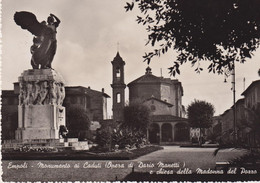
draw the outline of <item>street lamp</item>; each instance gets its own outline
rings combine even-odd
[[[235,83],[236,85],[235,76],[235,61],[233,61],[233,71],[232,69],[231,74],[228,69],[225,73],[225,77],[226,76],[232,75],[232,89],[231,89],[233,92],[233,139],[236,146],[237,138],[236,123],[236,90],[235,85],[236,87]],[[225,84],[227,82],[226,77],[224,80]]]
[[[236,146],[237,139],[236,124],[236,90],[235,85],[236,87],[235,82],[235,61],[233,61],[233,65],[232,78],[232,82],[233,98],[233,104],[234,102],[233,111],[233,123],[234,135],[233,133],[234,137],[234,142]]]

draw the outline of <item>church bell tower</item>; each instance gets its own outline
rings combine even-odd
[[[113,109],[112,107],[113,113],[113,117],[114,121],[122,121],[123,119],[123,112],[125,105],[125,91],[126,85],[124,82],[124,67],[125,63],[119,54],[119,52],[117,52],[117,54],[112,62],[113,76],[113,80],[111,85],[113,92]]]

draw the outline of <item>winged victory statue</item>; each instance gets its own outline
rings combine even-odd
[[[60,23],[60,21],[55,15],[51,14],[50,15],[47,19],[47,24],[46,21],[39,22],[34,14],[30,12],[22,11],[20,12],[16,12],[14,15],[14,20],[17,25],[21,26],[22,29],[25,29],[32,33],[34,36],[33,40],[33,44],[30,49],[32,55],[31,62],[33,69],[43,69],[52,68],[51,65],[53,59],[56,52],[57,46],[56,34],[57,32],[56,30]]]

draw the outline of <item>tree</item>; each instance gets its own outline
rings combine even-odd
[[[122,123],[122,127],[124,127],[128,128],[134,132],[140,131],[141,132],[146,132],[149,125],[150,119],[150,112],[149,108],[141,103],[137,102],[133,102],[129,104],[131,105],[125,107],[124,110],[124,119]]]
[[[85,108],[81,106],[77,105],[73,105],[66,108],[66,125],[69,131],[69,133],[68,135],[72,137],[80,137],[80,134],[86,132],[88,129],[89,131],[90,124],[90,120],[89,120],[87,112]]]
[[[137,22],[145,26],[148,33],[148,39],[147,43],[155,47],[157,42],[159,47],[153,51],[145,54],[144,59],[149,64],[153,56],[158,56],[165,53],[170,49],[176,50],[178,54],[177,58],[174,62],[173,66],[169,68],[171,75],[180,74],[179,66],[189,61],[192,66],[196,65],[195,71],[200,73],[203,69],[200,65],[200,61],[208,61],[208,71],[220,74],[233,70],[235,61],[243,63],[246,61],[246,58],[251,58],[255,50],[259,47],[260,29],[260,0],[170,0],[133,0],[132,4],[127,2],[125,7],[126,11],[132,10],[137,3],[142,15],[137,17]]]
[[[111,150],[111,144],[112,138],[111,140],[112,133],[110,129],[108,128],[110,127],[103,127],[99,129],[97,129],[97,135],[95,140],[96,142],[99,146],[100,147],[104,150],[107,151],[107,150]]]
[[[122,136],[119,134],[123,134],[123,138],[121,138],[119,146],[123,147],[130,146],[134,146],[138,147],[146,141],[147,137],[147,132],[150,122],[150,109],[140,101],[136,100],[137,101],[132,101],[129,105],[124,108],[124,119],[122,123],[120,124],[118,136]]]
[[[215,112],[214,107],[213,105],[205,101],[196,100],[190,104],[187,109],[188,116],[188,120],[191,126],[191,127],[200,128],[208,128],[212,125],[214,112]]]

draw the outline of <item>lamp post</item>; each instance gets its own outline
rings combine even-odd
[[[228,75],[232,75],[232,80],[231,84],[232,83],[233,99],[233,138],[235,146],[237,142],[237,137],[236,122],[236,89],[235,85],[236,87],[235,74],[235,61],[233,61],[233,71],[232,69],[231,74],[227,71],[226,71],[225,75],[228,76]],[[224,81],[225,82],[227,82],[226,77]]]

